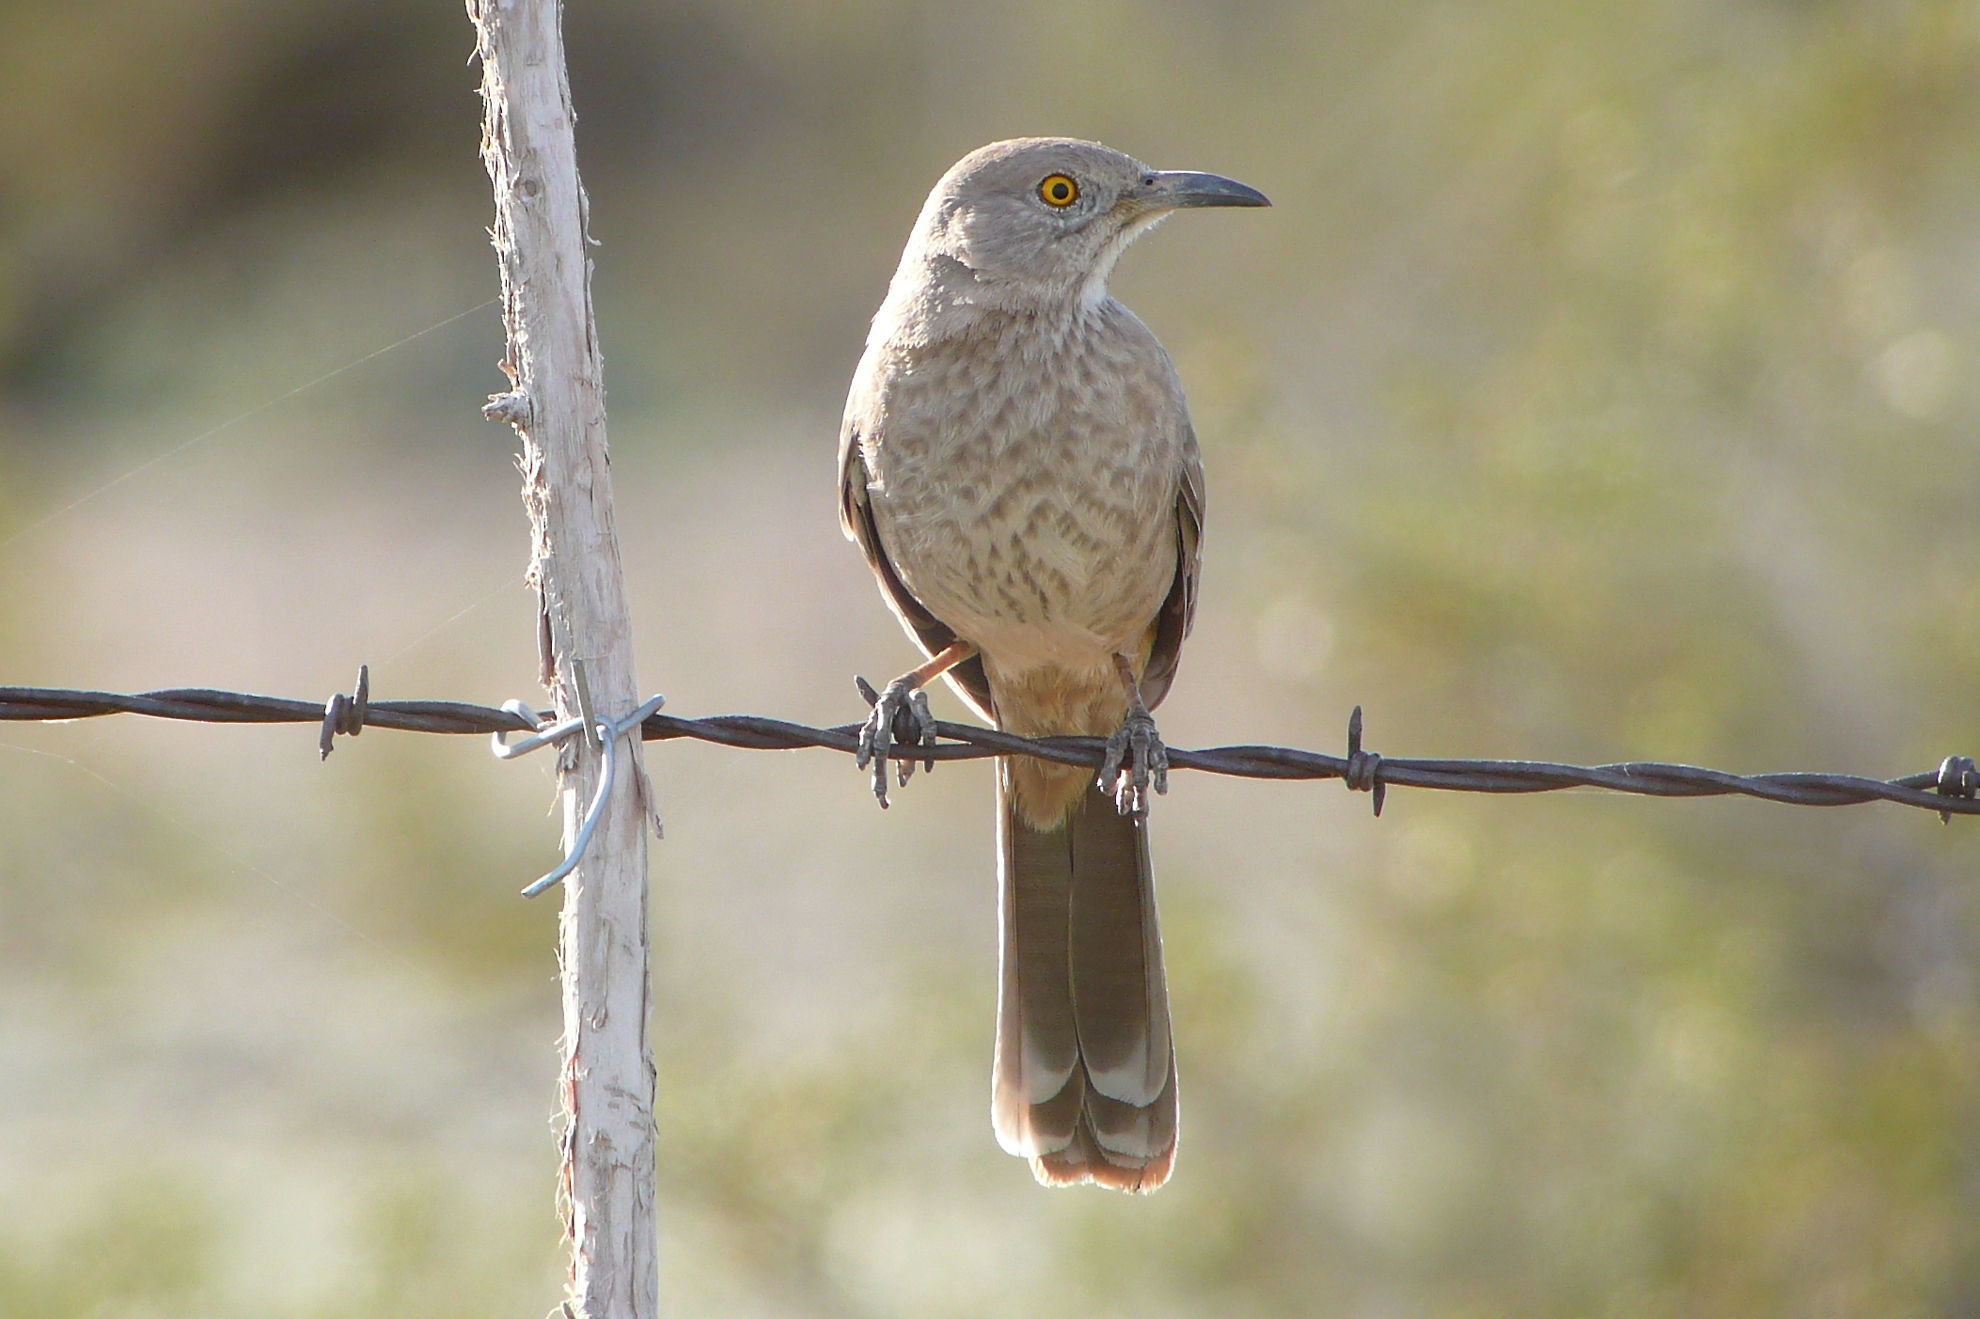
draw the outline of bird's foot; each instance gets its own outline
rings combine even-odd
[[[877,692],[862,676],[855,679],[860,693],[873,709],[860,731],[856,763],[861,769],[871,767],[873,791],[883,810],[888,806],[887,767],[896,745],[907,747],[932,747],[938,738],[927,695],[913,673],[893,680],[883,692]],[[908,756],[897,761],[898,784],[904,787],[915,771],[918,761]],[[931,773],[935,761],[929,757],[922,762]]]
[[[1097,780],[1099,788],[1113,796],[1119,814],[1144,817],[1149,813],[1149,787],[1159,794],[1167,793],[1168,758],[1152,717],[1137,699],[1125,717],[1121,726],[1108,740]]]

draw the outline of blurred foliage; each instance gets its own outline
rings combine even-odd
[[[901,668],[908,653],[833,521],[829,466],[843,386],[920,196],[969,147],[1024,131],[1097,136],[1162,166],[1218,169],[1271,194],[1272,212],[1180,218],[1129,256],[1115,284],[1177,355],[1205,445],[1212,494],[1203,611],[1163,731],[1177,745],[1265,740],[1331,748],[1357,702],[1379,751],[1909,773],[1980,744],[1980,223],[1980,6],[1925,0],[1259,4],[592,1],[567,12],[613,413],[615,474],[645,677],[681,711],[852,718],[848,674]],[[668,828],[653,874],[664,1292],[677,1312],[746,1315],[1941,1315],[1980,1310],[1980,845],[1970,824],[1890,809],[1394,793],[1381,822],[1337,790],[1180,777],[1156,829],[1187,1120],[1178,1178],[1152,1201],[1037,1190],[984,1120],[995,953],[986,775],[945,768],[881,818],[838,758],[668,746],[650,754]],[[368,659],[378,695],[526,699],[536,660],[507,439],[473,411],[500,378],[469,28],[454,7],[314,0],[14,1],[0,108],[0,658],[7,682],[131,689],[194,684],[327,696]],[[554,910],[512,896],[555,856],[547,768],[494,764],[478,744],[373,732],[317,766],[310,734],[120,721],[0,733],[0,1312],[87,1316],[540,1313],[554,1305]]]

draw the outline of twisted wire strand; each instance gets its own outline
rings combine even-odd
[[[1969,758],[1951,756],[1937,769],[1886,781],[1845,774],[1796,772],[1743,775],[1694,766],[1649,762],[1581,766],[1535,761],[1390,758],[1361,750],[1359,709],[1351,722],[1347,757],[1267,744],[1168,750],[1170,767],[1248,778],[1290,780],[1338,779],[1378,797],[1389,786],[1504,794],[1536,793],[1583,787],[1657,797],[1747,796],[1793,805],[1840,806],[1881,800],[1951,815],[1980,815],[1980,775]],[[328,704],[203,688],[171,689],[135,694],[52,688],[0,687],[0,721],[58,722],[121,713],[212,723],[321,723],[326,753],[332,734],[354,734],[367,727],[456,735],[538,731],[543,725],[520,711],[442,700],[369,701],[367,676],[361,673],[356,696],[336,695]],[[640,726],[643,741],[690,739],[742,749],[824,749],[856,754],[860,724],[816,727],[761,716],[735,715],[689,718],[655,713]],[[1098,768],[1105,740],[1087,737],[1026,738],[988,728],[938,721],[937,745],[894,748],[896,761],[963,761],[1015,754]]]

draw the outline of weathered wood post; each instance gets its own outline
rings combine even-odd
[[[531,580],[539,592],[541,676],[563,718],[578,710],[572,661],[583,660],[596,718],[623,719],[638,703],[628,610],[614,525],[600,353],[591,309],[586,200],[575,161],[572,107],[561,32],[561,0],[467,0],[483,71],[483,156],[492,181],[511,391],[490,400],[488,416],[513,423],[522,441],[523,496],[532,526]],[[657,1308],[653,1106],[655,1076],[647,1039],[649,988],[645,825],[652,812],[636,736],[605,746],[602,755],[622,756],[614,794],[579,868],[567,878],[560,930],[563,1011],[560,1203],[571,1254],[566,1312],[584,1319],[654,1319]],[[586,739],[566,742],[560,775],[566,847],[593,797],[602,754]]]

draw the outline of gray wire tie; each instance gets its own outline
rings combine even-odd
[[[520,891],[523,897],[533,898],[562,881],[580,864],[610,797],[616,778],[617,741],[629,735],[636,735],[644,721],[664,705],[664,695],[654,695],[622,721],[599,721],[590,725],[587,738],[600,748],[603,757],[600,778],[592,801],[564,860],[555,868]],[[588,726],[585,714],[581,713],[512,744],[506,732],[491,733],[491,750],[501,760],[511,760],[542,747],[563,742]],[[544,718],[518,699],[505,702],[501,709],[539,724]],[[581,706],[589,707],[589,690],[580,670],[577,684]]]

